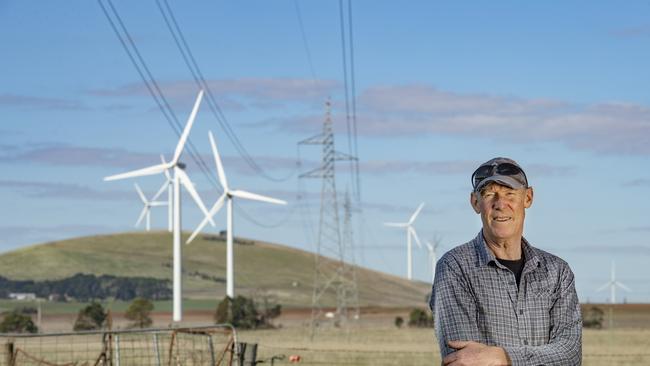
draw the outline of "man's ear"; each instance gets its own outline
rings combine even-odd
[[[532,206],[534,194],[533,189],[532,187],[528,187],[527,189],[526,187],[525,198],[525,203],[524,207],[527,208],[531,207]]]
[[[480,209],[478,203],[478,196],[480,193],[475,192],[471,192],[470,195],[470,203],[475,212],[475,213],[479,214],[480,213]]]

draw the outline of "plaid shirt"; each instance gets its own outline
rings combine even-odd
[[[575,289],[574,276],[567,263],[558,257],[533,247],[522,237],[522,248],[525,260],[519,288],[516,284],[514,274],[499,262],[488,248],[481,232],[474,240],[450,250],[438,261],[430,305],[435,317],[435,329],[443,358],[456,350],[447,347],[446,342],[452,340],[467,340],[504,348],[514,365],[581,365],[581,341],[582,325],[580,307]]]

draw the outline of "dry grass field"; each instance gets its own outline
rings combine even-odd
[[[308,326],[309,310],[289,309],[275,322],[280,328],[271,330],[238,331],[239,341],[258,344],[258,360],[268,360],[274,355],[301,355],[301,365],[434,365],[440,362],[437,343],[432,329],[396,328],[393,321],[397,315],[407,319],[409,308],[388,309],[387,308],[364,309],[360,322],[346,329],[328,327],[320,329],[312,341]],[[613,328],[608,328],[609,318],[604,318],[604,329],[585,329],[583,340],[583,365],[650,365],[650,304],[626,304],[613,307]],[[44,329],[48,331],[69,331],[74,320],[73,313],[46,316],[43,320]],[[212,310],[193,310],[187,312],[183,324],[187,326],[209,324],[212,320]],[[154,327],[164,327],[168,325],[172,314],[158,311],[154,316]],[[117,312],[114,319],[115,328],[125,328],[128,322]],[[595,305],[587,304],[582,307],[600,306],[608,317],[608,305]],[[290,364],[287,360],[276,360],[275,365]]]

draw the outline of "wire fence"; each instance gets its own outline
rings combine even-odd
[[[228,325],[215,325],[211,326],[170,329],[152,329],[109,331],[94,331],[70,333],[30,334],[0,334],[0,366],[87,366],[107,366],[141,366],[186,365],[190,366],[207,365],[232,365],[239,355],[235,329]]]

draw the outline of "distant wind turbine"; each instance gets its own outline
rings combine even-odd
[[[436,238],[434,238],[432,244],[429,240],[425,241],[429,255],[429,262],[431,267],[432,273],[432,284],[435,279],[435,275],[437,258],[436,249],[437,251],[440,245],[440,239]]]
[[[138,219],[135,226],[138,227],[142,221],[142,220],[146,218],[146,231],[150,231],[150,215],[151,207],[164,206],[168,204],[165,202],[156,201],[156,196],[150,201],[148,200],[137,183],[134,184],[134,185],[139,196],[144,206]]]
[[[225,200],[227,200],[227,292],[227,297],[234,298],[234,280],[233,233],[233,200],[235,197],[245,199],[265,202],[286,205],[286,201],[281,200],[241,190],[232,190],[229,188],[221,159],[212,132],[209,132],[209,137],[220,183],[223,188],[223,193],[214,204],[203,220],[188,239],[186,243],[189,244],[201,231],[207,223],[220,210],[223,205]]]
[[[407,276],[408,280],[412,280],[412,249],[411,238],[414,238],[418,247],[423,248],[420,242],[416,232],[412,225],[425,204],[423,201],[416,210],[411,217],[408,222],[404,223],[384,223],[384,225],[392,227],[406,228],[407,238]]]
[[[168,196],[167,200],[168,212],[168,231],[171,232],[173,231],[173,207],[172,203],[173,199],[173,179],[169,172],[169,169],[164,170],[165,182],[161,186],[157,193],[153,196],[152,200],[156,200],[167,190]],[[162,153],[160,156],[162,164],[167,164],[167,163]]]
[[[610,303],[612,304],[616,303],[616,288],[617,286],[629,292],[631,291],[627,286],[616,280],[615,269],[615,264],[612,260],[611,267],[611,278],[612,279],[596,290],[599,292],[609,287],[610,291]]]
[[[168,163],[164,163],[160,164],[129,172],[115,175],[103,178],[108,181],[159,174],[171,169],[174,173],[173,178],[173,199],[172,203],[173,207],[173,322],[180,322],[182,318],[182,261],[181,238],[181,193],[180,186],[184,186],[204,214],[208,214],[207,210],[200,198],[191,181],[185,172],[185,164],[179,161],[181,156],[202,99],[203,93],[202,89],[198,95],[191,113],[177,145],[172,160]],[[214,223],[210,218],[210,222],[214,227]]]

